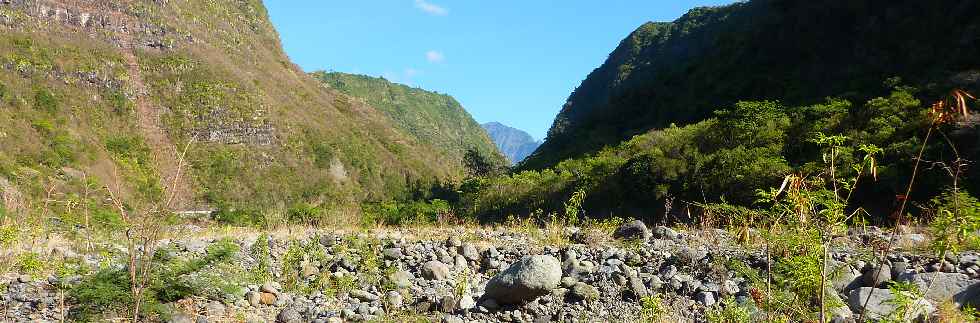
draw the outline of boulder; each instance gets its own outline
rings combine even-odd
[[[925,298],[937,303],[941,303],[948,300],[952,300],[959,305],[980,305],[980,280],[970,279],[968,275],[957,273],[931,272],[933,273],[920,273],[905,275],[899,278],[914,283],[924,294]]]
[[[891,273],[892,271],[890,266],[870,265],[868,269],[864,273],[862,277],[863,281],[863,286],[868,287],[880,287],[891,281],[892,279]]]
[[[850,265],[835,261],[830,261],[828,264],[828,271],[830,278],[831,285],[837,292],[846,294],[849,291],[862,285],[863,281],[862,275]]]
[[[899,308],[895,302],[896,296],[888,289],[876,289],[869,287],[861,287],[850,292],[848,299],[848,304],[852,311],[859,314],[865,309],[864,304],[867,299],[867,309],[864,317],[873,320],[880,320],[896,314]],[[928,301],[920,298],[911,301],[909,308],[905,309],[904,321],[912,321],[927,316],[936,310],[934,306]]]
[[[614,238],[618,239],[627,240],[631,240],[648,239],[651,235],[651,233],[643,222],[638,220],[632,222],[624,224],[617,228],[613,235]]]
[[[480,261],[480,254],[477,249],[473,244],[467,243],[461,247],[461,255],[466,259],[472,261]]]
[[[449,276],[451,271],[449,266],[439,261],[430,261],[425,263],[422,267],[422,271],[423,277],[431,280],[435,280],[439,281],[447,279]]]
[[[486,285],[484,297],[496,300],[499,304],[513,304],[525,302],[546,294],[559,285],[562,275],[561,263],[555,257],[547,255],[537,255],[524,257],[491,279]]]

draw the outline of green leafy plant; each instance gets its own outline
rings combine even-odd
[[[747,308],[738,305],[733,298],[728,298],[723,300],[705,312],[705,315],[707,322],[715,323],[744,322],[750,322],[750,314]]]
[[[662,299],[657,296],[647,296],[640,299],[641,312],[640,315],[643,322],[659,322],[665,318],[669,314],[665,307]]]

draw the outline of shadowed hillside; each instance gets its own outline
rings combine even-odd
[[[589,75],[571,95],[556,119],[543,146],[522,164],[523,168],[536,169],[555,165],[562,160],[594,152],[651,129],[699,121],[711,116],[711,112],[740,100],[778,100],[791,105],[815,104],[830,96],[846,94],[846,98],[858,102],[883,94],[881,80],[897,76],[916,87],[943,92],[953,85],[977,88],[980,48],[980,4],[974,1],[951,0],[929,1],[866,1],[832,0],[808,1],[759,0],[712,8],[696,8],[672,23],[647,23],[628,36],[610,55],[607,61]]]

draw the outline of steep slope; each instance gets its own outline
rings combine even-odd
[[[415,138],[419,143],[436,151],[449,160],[451,165],[460,165],[467,151],[474,150],[487,159],[498,165],[506,163],[487,134],[465,109],[451,96],[428,91],[390,82],[386,79],[360,75],[321,71],[312,73],[313,77],[319,80],[331,88],[361,100],[368,105],[377,109],[393,120],[395,125],[407,134]]]
[[[513,163],[519,163],[536,150],[540,146],[541,142],[535,140],[527,133],[521,130],[507,126],[497,122],[490,122],[482,125],[502,153]]]
[[[900,76],[906,83],[932,91],[947,91],[953,81],[964,81],[957,85],[977,86],[976,69],[980,68],[980,11],[980,2],[960,0],[921,1],[841,0],[797,1],[775,0],[755,0],[723,7],[694,9],[673,23],[650,23],[643,25],[621,42],[603,65],[591,73],[571,95],[556,119],[543,146],[523,164],[525,168],[540,168],[617,143],[650,129],[664,127],[674,123],[690,123],[710,116],[710,112],[739,100],[777,99],[793,105],[818,103],[826,96],[851,93],[849,99],[859,102],[883,94],[882,80]]]
[[[0,2],[0,97],[0,188],[7,213],[23,213],[37,207],[43,196],[63,198],[81,194],[86,186],[100,193],[105,185],[130,203],[170,199],[166,192],[179,191],[179,208],[219,207],[251,218],[276,209],[280,215],[294,205],[312,205],[323,210],[342,212],[360,201],[408,196],[415,190],[453,176],[458,170],[443,165],[414,139],[398,130],[384,115],[356,100],[327,88],[289,62],[260,0],[174,1],[128,1],[14,0]],[[178,172],[182,179],[171,186]]]

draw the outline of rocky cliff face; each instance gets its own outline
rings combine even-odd
[[[381,199],[410,194],[411,187],[439,181],[455,172],[426,151],[418,141],[398,130],[386,116],[358,101],[323,86],[289,62],[260,0],[178,1],[156,0],[128,1],[0,0],[0,99],[6,109],[0,112],[0,175],[28,201],[39,198],[50,186],[63,195],[83,190],[82,181],[109,186],[127,199],[150,200],[177,190],[183,208],[229,205],[255,210],[306,202],[319,205],[326,199],[338,207],[366,199]]]
[[[496,144],[498,148],[508,159],[511,163],[516,164],[522,161],[539,147],[541,143],[522,130],[510,127],[497,122],[491,122],[482,125],[487,132]]]
[[[646,23],[624,39],[603,65],[593,71],[570,96],[554,123],[544,144],[524,165],[530,168],[547,167],[565,159],[596,151],[651,129],[694,122],[711,116],[712,111],[740,100],[779,100],[792,106],[819,103],[826,97],[850,93],[848,98],[857,103],[882,94],[888,87],[880,85],[888,78],[897,77],[934,95],[955,86],[978,88],[977,80],[961,77],[980,69],[980,18],[974,14],[980,7],[976,1],[949,0],[937,1],[876,1],[825,0],[815,1],[754,0],[721,7],[694,9],[672,23]]]

